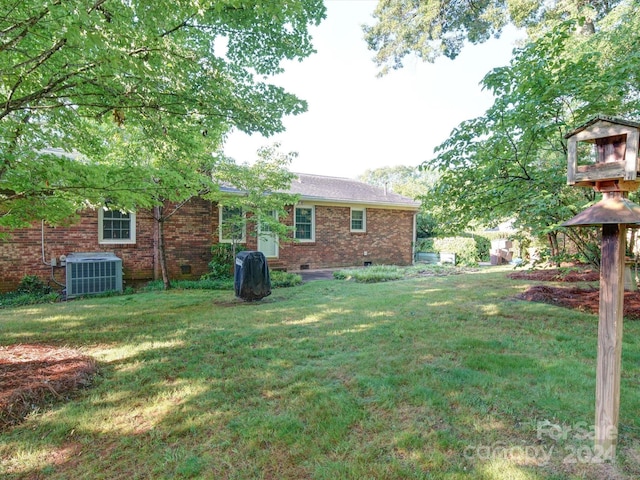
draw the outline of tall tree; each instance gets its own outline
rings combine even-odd
[[[367,170],[357,178],[366,183],[383,188],[388,188],[397,193],[413,199],[418,199],[427,197],[436,185],[439,175],[435,169],[404,166],[396,166],[392,167],[384,167],[372,170]],[[432,204],[423,203],[417,218],[417,233],[419,237],[431,237],[435,235],[438,229],[437,222],[431,210]]]
[[[281,71],[281,59],[302,59],[313,52],[308,26],[320,23],[325,11],[321,0],[272,0],[226,0],[148,1],[27,0],[4,2],[0,8],[0,184],[0,226],[15,227],[42,218],[58,223],[86,203],[99,203],[107,196],[115,196],[114,184],[124,187],[150,165],[139,159],[104,156],[109,139],[102,136],[107,121],[119,126],[132,137],[144,133],[148,149],[160,148],[172,131],[216,145],[231,127],[267,135],[283,130],[282,116],[304,112],[306,103],[276,86],[265,83],[264,77]],[[131,207],[141,201],[141,195],[121,196],[120,205]],[[189,153],[183,149],[174,161],[186,159]],[[172,148],[182,148],[185,142],[175,141]],[[153,178],[153,168],[141,177]]]
[[[372,25],[364,26],[365,37],[371,50],[376,52],[375,62],[382,67],[381,74],[387,73],[391,69],[401,68],[404,57],[412,53],[423,60],[431,62],[442,55],[453,59],[458,55],[466,42],[475,44],[484,42],[493,36],[498,37],[507,23],[527,30],[531,38],[536,38],[568,19],[580,20],[580,30],[591,32],[595,31],[595,24],[622,0],[559,0],[548,2],[536,0],[480,0],[470,1],[448,0],[379,0],[374,15],[376,22]]]
[[[390,68],[400,68],[404,57],[412,53],[429,62],[443,54],[454,59],[466,41],[476,43],[498,34],[507,23],[527,28],[529,43],[516,51],[511,64],[488,74],[481,84],[495,95],[495,103],[483,116],[463,122],[437,150],[435,160],[424,163],[425,168],[438,168],[442,175],[435,191],[423,200],[440,218],[442,226],[455,231],[466,228],[470,222],[496,223],[507,218],[516,218],[519,225],[537,234],[547,234],[553,253],[558,251],[558,225],[594,199],[594,192],[566,187],[566,146],[563,135],[598,113],[636,116],[638,109],[638,69],[637,0],[592,1],[566,0],[552,2],[506,1],[454,2],[380,0],[375,16],[378,22],[364,30],[370,47],[377,52],[376,60],[385,74]],[[598,262],[590,247],[590,235],[572,230],[566,234],[573,236],[582,252]]]
[[[218,201],[224,205],[241,211],[242,215],[234,219],[236,224],[243,225],[248,222],[256,227],[260,224],[265,225],[271,233],[283,238],[291,234],[291,228],[278,220],[285,218],[287,214],[285,207],[297,203],[298,196],[288,193],[295,175],[289,171],[288,167],[297,154],[293,152],[285,153],[280,150],[280,145],[277,143],[260,148],[257,153],[257,160],[250,164],[238,164],[231,159],[223,159],[223,164],[215,171],[214,178],[215,183],[221,186],[220,190],[212,193],[207,197]],[[259,229],[253,227],[252,231],[257,235]]]
[[[357,178],[366,183],[383,188],[390,188],[396,193],[412,198],[424,195],[435,185],[438,175],[436,171],[427,169],[420,169],[408,166],[400,165],[391,167],[383,167],[371,170],[370,168]]]
[[[207,196],[215,200],[231,213],[225,220],[222,227],[227,230],[227,236],[232,242],[232,255],[234,259],[237,245],[248,231],[255,236],[272,236],[276,240],[289,237],[293,228],[280,221],[287,217],[286,205],[296,205],[299,196],[288,193],[295,175],[289,171],[288,167],[297,154],[295,152],[285,153],[279,150],[280,144],[261,147],[257,153],[257,160],[251,164],[237,164],[232,159],[224,158],[222,166],[218,168],[215,174],[215,180],[221,189]],[[247,224],[251,224],[253,228],[247,229]]]
[[[595,198],[594,191],[566,186],[566,146],[564,135],[596,114],[636,116],[640,105],[637,77],[640,66],[640,56],[634,53],[640,46],[640,39],[637,34],[640,23],[633,13],[638,7],[636,0],[622,3],[601,21],[593,36],[575,35],[575,21],[567,21],[517,51],[510,65],[490,72],[481,83],[496,96],[494,104],[483,116],[463,122],[438,149],[436,157],[429,167],[437,166],[443,172],[436,193],[424,200],[442,207],[442,221],[454,228],[462,228],[474,220],[489,224],[514,217],[519,225],[537,235],[547,235],[551,251],[558,252],[557,235],[559,224],[576,214]],[[571,236],[586,257],[594,263],[598,262],[597,251],[592,248],[593,232],[570,230],[565,233]]]

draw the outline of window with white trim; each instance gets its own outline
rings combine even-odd
[[[301,241],[315,241],[315,210],[314,206],[299,206],[295,208],[294,221],[295,238]]]
[[[243,243],[246,241],[246,216],[241,207],[219,206],[219,241],[222,243],[231,243],[235,240],[236,242]]]
[[[362,208],[351,208],[351,213],[350,230],[353,232],[366,232],[366,209]]]
[[[136,243],[136,215],[132,212],[123,212],[118,210],[98,209],[98,236],[100,244],[131,244]]]

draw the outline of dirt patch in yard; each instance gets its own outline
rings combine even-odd
[[[516,297],[525,300],[546,303],[579,310],[591,313],[598,314],[599,310],[599,287],[595,286],[584,288],[572,286],[568,287],[561,287],[542,285],[534,285]],[[562,282],[597,282],[599,278],[599,272],[588,268],[576,270],[551,269],[516,272],[509,275],[510,278],[524,280]],[[640,293],[636,291],[624,291],[624,318],[632,320],[640,320]]]
[[[21,344],[8,346],[0,346],[0,386],[0,431],[20,422],[30,413],[50,403],[68,400],[73,392],[90,385],[97,369],[95,361],[73,349],[37,344]]]

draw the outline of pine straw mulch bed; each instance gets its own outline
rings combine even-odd
[[[544,285],[534,285],[516,297],[524,300],[551,304],[597,314],[599,310],[599,287],[595,286],[583,288],[579,287],[556,287]],[[531,270],[511,273],[509,277],[513,279],[540,281],[565,282],[569,283],[576,282],[599,282],[599,272],[586,268],[573,270],[557,269]],[[634,291],[624,291],[624,319],[635,320],[640,320],[640,292]]]
[[[72,392],[90,385],[97,370],[96,364],[94,360],[72,349],[38,344],[19,344],[8,346],[0,346],[0,427],[0,431],[20,422],[29,414],[52,402],[68,400]]]

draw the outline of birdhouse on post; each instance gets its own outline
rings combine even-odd
[[[613,187],[618,191],[636,191],[640,184],[637,180],[640,172],[640,160],[638,156],[640,132],[640,123],[612,117],[599,116],[592,119],[566,136],[568,143],[568,164],[567,181],[568,185],[583,186],[590,186],[599,191],[611,191]]]
[[[620,393],[625,247],[627,226],[640,226],[640,206],[627,199],[628,192],[637,190],[640,185],[640,165],[638,157],[640,130],[640,123],[612,117],[597,116],[564,137],[568,140],[568,161],[567,184],[571,185],[591,187],[604,195],[602,200],[561,225],[566,226],[602,226],[598,344],[596,380],[595,444],[593,454],[594,460],[615,460],[615,451],[617,442]]]

